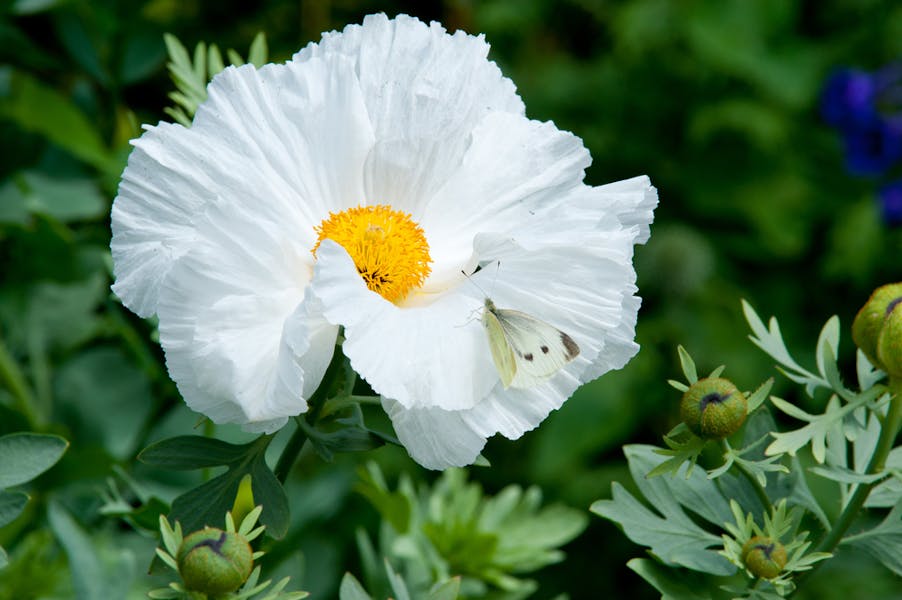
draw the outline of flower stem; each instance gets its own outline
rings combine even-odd
[[[310,425],[314,425],[319,417],[328,395],[335,382],[341,375],[344,370],[345,360],[340,348],[337,347],[330,363],[317,389],[311,396],[308,402],[309,411],[306,418],[302,415],[296,416],[297,427],[282,452],[274,469],[274,473],[280,482],[284,483],[304,445],[307,440],[306,428],[301,426],[301,420]]]
[[[866,471],[867,475],[878,473],[884,469],[887,457],[892,449],[902,421],[902,381],[892,377],[889,383],[889,389],[892,396],[887,413],[882,424],[882,429],[873,455]],[[815,549],[820,552],[831,552],[841,541],[843,536],[859,513],[871,491],[878,482],[859,484],[846,506],[833,526],[822,539]],[[819,562],[809,571],[800,577],[798,581],[811,575],[823,562]]]
[[[755,476],[743,465],[739,461],[734,461],[734,464],[751,485],[765,510],[769,515],[773,510],[773,506],[771,501],[764,488]],[[721,445],[726,453],[732,452],[732,449],[725,438],[721,440]]]

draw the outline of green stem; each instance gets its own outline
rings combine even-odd
[[[2,339],[0,339],[0,380],[10,392],[15,402],[15,407],[28,421],[32,429],[38,429],[42,423],[42,419],[36,410],[36,403],[34,395],[28,385],[24,375],[17,362],[9,352]]]
[[[892,395],[887,413],[883,421],[881,433],[873,455],[866,470],[866,474],[875,474],[883,471],[887,457],[892,449],[902,421],[902,380],[891,378],[889,385],[889,389]],[[876,482],[859,485],[837,520],[816,547],[816,551],[823,552],[832,552],[841,541],[844,535],[861,510]],[[799,581],[811,575],[824,561],[818,563],[809,571],[797,580]]]
[[[764,488],[757,479],[745,466],[738,462],[734,461],[734,465],[751,485],[757,496],[768,514],[772,512],[773,506],[771,501]],[[726,439],[721,439],[721,445],[726,453],[731,453],[732,449]]]
[[[302,414],[295,418],[298,425],[282,452],[277,462],[274,473],[280,482],[284,483],[304,445],[307,440],[307,434],[301,424],[301,420],[305,420],[305,424],[314,425],[319,417],[328,394],[334,383],[344,370],[345,359],[338,346],[317,390],[311,396],[308,402],[309,409],[306,420]]]

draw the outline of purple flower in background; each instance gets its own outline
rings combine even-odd
[[[843,69],[834,73],[828,80],[822,95],[821,109],[823,117],[828,124],[843,128],[855,125],[863,121],[871,120],[876,115],[875,100],[878,89],[877,77],[864,71],[853,69]]]
[[[899,117],[887,118],[874,113],[867,119],[863,119],[854,127],[850,127],[845,130],[844,137],[848,170],[852,173],[858,175],[880,175],[893,166],[902,156],[902,121]]]
[[[882,214],[885,221],[888,225],[898,225],[902,224],[902,180],[897,180],[884,186],[880,189],[879,196],[881,202]]]

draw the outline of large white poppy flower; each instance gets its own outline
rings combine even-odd
[[[135,143],[112,212],[115,293],[139,316],[157,315],[168,368],[189,406],[219,423],[239,423],[253,431],[273,431],[304,410],[331,359],[339,326],[344,326],[344,351],[356,371],[380,394],[398,435],[414,459],[431,469],[472,463],[488,437],[498,433],[512,439],[535,427],[582,383],[625,364],[639,349],[632,339],[639,305],[631,262],[633,245],[645,241],[658,197],[645,176],[597,188],[582,183],[590,157],[577,136],[526,118],[514,86],[487,57],[485,40],[406,17],[375,15],[302,50],[288,64],[228,68],[213,80],[190,128],[164,123],[149,127]],[[525,312],[567,333],[579,346],[580,354],[547,379],[527,388],[503,387],[479,318],[484,302],[485,289],[498,307]]]

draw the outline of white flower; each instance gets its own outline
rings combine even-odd
[[[582,383],[625,364],[639,349],[632,339],[639,305],[631,262],[633,245],[645,241],[658,197],[645,176],[597,188],[582,183],[590,157],[577,136],[527,118],[514,86],[487,57],[485,40],[404,16],[374,15],[301,51],[288,64],[229,68],[214,79],[190,129],[167,123],[148,128],[136,142],[112,210],[115,291],[126,305],[141,316],[157,315],[168,368],[189,406],[218,422],[240,423],[252,431],[273,431],[304,410],[332,356],[339,326],[344,326],[344,351],[354,368],[381,396],[401,441],[417,461],[431,469],[471,463],[495,432],[512,439],[535,427]],[[499,307],[523,311],[568,333],[579,345],[580,355],[541,384],[524,389],[502,386],[479,316],[484,300],[482,288]]]

